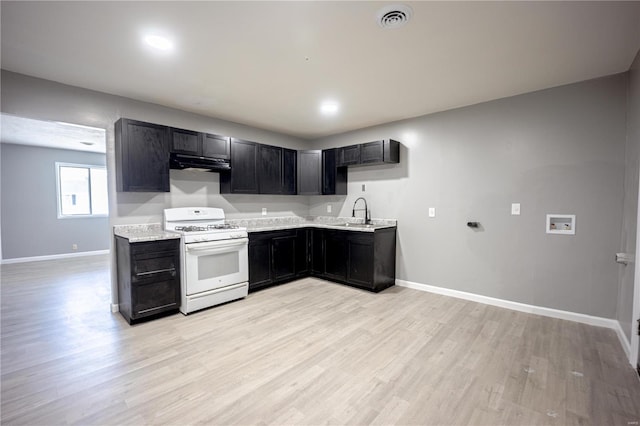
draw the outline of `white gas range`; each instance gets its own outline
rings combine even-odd
[[[181,233],[181,304],[180,311],[184,314],[230,301],[246,297],[248,293],[248,235],[246,229],[232,226],[226,224],[223,209],[203,207],[201,208],[173,208],[164,210],[164,227],[166,231]]]

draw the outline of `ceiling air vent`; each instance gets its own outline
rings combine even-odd
[[[397,4],[395,5],[385,6],[378,11],[377,18],[378,23],[382,28],[389,29],[399,28],[407,23],[410,19],[412,15],[412,9],[405,5]]]

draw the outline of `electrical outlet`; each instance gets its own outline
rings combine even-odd
[[[520,215],[521,208],[520,207],[520,203],[512,203],[511,208],[511,215]]]
[[[72,250],[76,250],[78,249],[78,245],[74,243],[73,245],[72,243]]]
[[[328,204],[326,208],[327,213],[331,213],[332,211],[332,205],[330,204]]]
[[[267,215],[267,208],[262,208],[262,215]]]
[[[430,207],[428,210],[428,215],[431,219],[432,218],[436,217],[436,211],[435,207]]]
[[[362,184],[362,192],[365,192],[366,188],[365,184]]]

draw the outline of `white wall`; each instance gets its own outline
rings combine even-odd
[[[399,279],[535,305],[609,318],[615,318],[617,304],[618,266],[613,259],[620,246],[624,172],[626,75],[622,74],[360,130],[319,140],[322,147],[340,146],[390,137],[402,141],[401,164],[349,169],[348,197],[331,199],[336,215],[350,215],[355,197],[366,196],[374,217],[393,217],[398,219],[397,275]],[[545,234],[545,217],[547,213],[577,214],[576,236]],[[327,201],[324,197],[312,197],[310,214],[325,214]],[[522,215],[510,216],[512,202],[521,203]],[[479,221],[483,228],[476,232],[466,226],[467,221]],[[437,217],[431,220],[427,214],[429,207],[436,207]],[[361,192],[361,184],[366,184],[366,193]]]

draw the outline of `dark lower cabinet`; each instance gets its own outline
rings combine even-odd
[[[120,314],[131,324],[140,320],[168,313],[177,312],[180,306],[180,262],[179,239],[131,243],[125,238],[116,236],[117,275],[118,279],[118,303]]]
[[[378,292],[395,284],[396,228],[385,228],[369,232],[347,231],[313,228],[295,230],[249,233],[249,285],[252,290],[310,275],[364,289],[371,291]]]
[[[270,238],[262,233],[250,233],[249,238],[248,256],[249,258],[249,289],[253,290],[267,286],[272,284],[271,259]]]
[[[325,234],[323,229],[314,229],[316,228],[310,230],[311,242],[310,247],[311,251],[310,268],[311,275],[321,276],[324,274],[325,254],[325,243],[324,238]]]
[[[275,282],[294,278],[296,274],[296,234],[293,232],[286,235],[272,237],[270,246],[271,250],[272,277]]]
[[[253,233],[249,234],[249,291],[292,280],[298,276],[306,275],[307,262],[303,261],[303,257],[299,255],[300,251],[306,253],[307,242],[306,233],[297,232],[305,230],[286,230],[282,231],[272,231]]]
[[[373,261],[374,257],[374,243],[375,235],[369,235],[369,233],[356,233],[347,236],[347,249],[348,267],[346,281],[352,284],[367,287],[373,283],[374,275]]]
[[[324,239],[325,244],[324,255],[324,277],[334,280],[345,281],[347,273],[347,237],[350,232],[348,231],[343,231],[325,230]]]
[[[368,290],[378,292],[395,284],[396,228],[385,228],[370,232],[344,231],[313,229],[312,234],[312,264],[311,275]]]
[[[311,266],[311,229],[298,229],[296,232],[296,241],[295,264],[295,273],[296,277],[303,277],[309,275]]]

